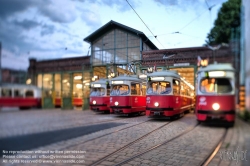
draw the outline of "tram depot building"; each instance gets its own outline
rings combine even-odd
[[[28,74],[32,84],[36,85],[43,90],[42,108],[47,108],[60,107],[63,109],[70,109],[75,106],[79,106],[83,109],[88,109],[89,104],[90,82],[97,77],[100,78],[109,78],[123,74],[146,74],[148,70],[157,69],[157,71],[166,70],[177,70],[180,75],[185,78],[185,80],[193,85],[195,84],[195,74],[198,69],[197,62],[197,57],[201,58],[201,63],[207,63],[211,64],[214,60],[218,63],[230,63],[234,66],[235,53],[231,51],[231,47],[222,47],[218,50],[214,51],[206,47],[193,47],[187,48],[165,49],[160,50],[148,39],[144,33],[127,26],[114,21],[111,21],[106,24],[85,38],[84,41],[90,43],[91,47],[91,54],[86,56],[51,60],[38,61],[35,59],[30,59],[30,64],[28,70]]]

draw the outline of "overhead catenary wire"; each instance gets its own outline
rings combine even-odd
[[[187,24],[177,31],[178,32],[182,30],[192,23],[194,21],[200,17],[202,15],[208,11],[206,11],[200,14],[192,20]]]
[[[209,6],[207,0],[205,0],[207,6],[210,14],[210,25],[212,29],[212,22],[211,19],[212,21],[211,14],[211,9],[217,5],[215,4],[211,6]]]
[[[162,44],[157,38],[157,35],[154,35],[153,33],[146,24],[143,20],[139,15],[128,1],[128,0],[125,1],[129,4],[129,5],[134,11],[140,19],[151,33],[155,38],[161,45],[164,49],[165,48]]]
[[[194,21],[204,14],[205,13],[208,11],[206,9],[206,11],[200,14],[188,23],[177,31],[170,33],[158,35],[155,36],[160,36],[174,34],[184,34],[179,31],[182,31],[184,29]],[[194,38],[198,38],[200,37],[196,37]],[[185,35],[187,35],[186,33]]]

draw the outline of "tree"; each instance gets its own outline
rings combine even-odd
[[[241,4],[241,0],[228,0],[227,2],[223,3],[223,4],[220,10],[219,10],[217,18],[214,23],[214,27],[212,28],[210,32],[207,36],[206,44],[211,45],[219,44],[224,43],[229,43],[230,37],[231,39],[232,30],[235,31],[234,33],[236,33],[236,27],[240,27],[240,16]],[[240,31],[237,32],[238,33],[240,33]]]

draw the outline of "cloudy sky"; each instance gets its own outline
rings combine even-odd
[[[83,39],[111,20],[115,21],[141,31],[160,49],[190,47],[202,46],[205,43],[206,37],[210,30],[221,6],[226,0],[131,0],[104,0],[0,0],[0,40],[2,44],[2,68],[9,68],[21,70],[26,70],[29,64],[28,59],[33,58],[40,60],[70,57],[83,56],[87,55],[89,48],[89,44],[83,41]],[[147,26],[147,28],[129,5],[130,4],[143,20]],[[212,6],[211,11],[207,8]],[[157,35],[157,38],[152,37]]]

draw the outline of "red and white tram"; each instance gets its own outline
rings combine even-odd
[[[141,79],[136,75],[122,75],[124,76],[119,76],[115,78],[111,79],[111,85],[110,104],[110,109],[111,113],[119,114],[124,115],[139,114],[145,112],[146,106],[146,89],[145,80]]]
[[[236,106],[235,99],[235,76],[234,78],[235,71],[230,64],[212,64],[202,68],[197,72],[196,93],[196,106],[195,110],[196,116],[198,121],[204,121],[217,119],[222,120],[229,122],[233,125],[235,118],[235,110]]]
[[[110,112],[110,107],[109,109],[110,103],[110,87],[109,80],[105,79],[100,79],[100,80],[93,82],[90,84],[91,88],[90,97],[90,101],[89,106],[90,104],[90,109],[97,112]]]
[[[2,84],[0,87],[0,107],[18,107],[21,109],[25,109],[33,107],[37,107],[40,108],[41,106],[41,96],[42,92],[41,89],[35,86],[31,85],[27,85],[9,84]]]
[[[194,105],[193,101],[194,95],[194,87],[183,79],[176,71],[172,70],[164,70],[166,71],[161,71],[148,74],[147,81],[146,107],[146,115],[150,117],[159,118],[168,118],[178,116],[182,116],[185,111],[193,109]]]

